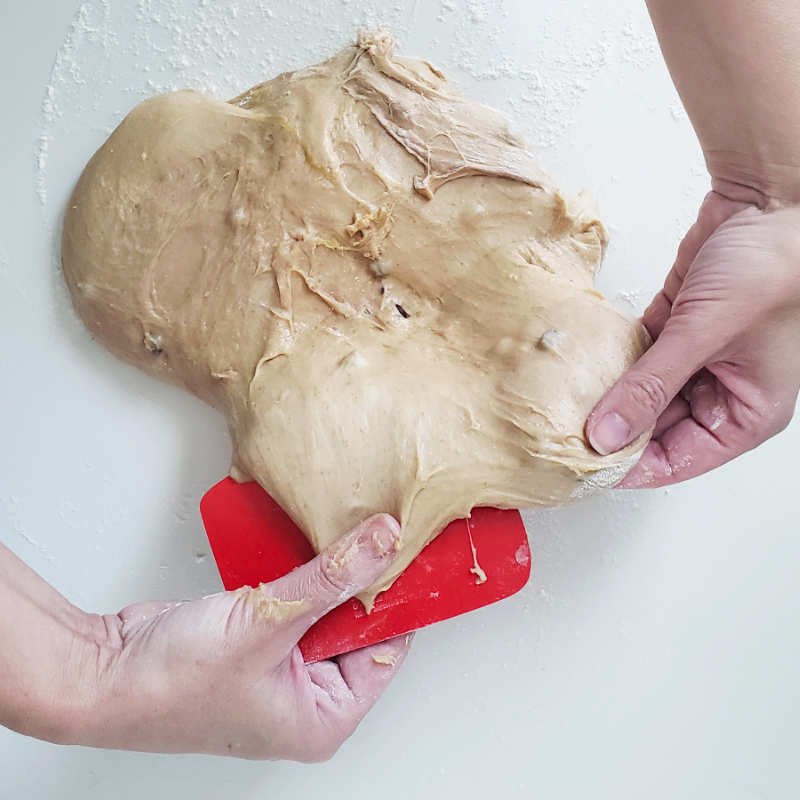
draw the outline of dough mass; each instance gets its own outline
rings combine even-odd
[[[402,552],[392,568],[363,598],[368,605],[440,530],[478,505],[517,507],[560,504],[591,486],[609,485],[631,465],[642,445],[602,458],[589,449],[582,432],[586,416],[611,383],[648,345],[642,327],[618,314],[592,286],[606,241],[605,230],[583,198],[565,199],[497,113],[462,98],[435,67],[395,56],[389,35],[377,32],[322,64],[277,77],[226,103],[187,90],[153,98],[135,108],[87,165],[67,210],[62,251],[64,272],[76,307],[94,336],[121,358],[193,392],[226,414],[233,442],[233,475],[256,480],[283,506],[319,550],[372,512],[387,511],[403,523]]]

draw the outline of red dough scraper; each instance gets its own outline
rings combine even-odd
[[[469,520],[456,520],[423,549],[389,589],[377,596],[373,610],[368,615],[360,601],[352,598],[320,619],[298,643],[306,663],[314,662],[394,637],[484,606],[514,594],[526,584],[530,574],[530,551],[521,515],[516,511],[477,507]],[[207,534],[224,586],[228,590],[270,582],[311,559],[315,554],[306,537],[271,497],[255,482],[239,484],[227,477],[204,494],[200,507]]]

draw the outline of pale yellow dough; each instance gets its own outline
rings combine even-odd
[[[606,242],[605,230],[584,198],[565,199],[497,113],[462,98],[434,66],[395,56],[388,34],[370,34],[325,63],[263,83],[226,103],[187,90],[153,98],[135,108],[88,164],[71,199],[63,231],[63,268],[76,308],[95,337],[116,354],[147,371],[184,386],[226,414],[234,446],[233,475],[256,480],[280,503],[320,549],[373,512],[390,512],[403,523],[399,559],[363,597],[368,605],[439,531],[477,506],[522,507],[563,503],[589,487],[607,485],[622,475],[641,450],[641,441],[616,455],[601,458],[586,445],[585,417],[612,382],[648,345],[644,329],[619,314],[593,287]]]

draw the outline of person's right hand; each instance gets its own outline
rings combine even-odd
[[[663,287],[642,318],[655,343],[617,382],[595,408],[587,422],[587,435],[593,447],[602,454],[615,452],[652,429],[652,437],[639,462],[620,484],[621,488],[655,487],[686,480],[715,468],[765,441],[786,427],[792,417],[800,386],[800,209],[794,206],[768,211],[711,192],[705,199],[697,220],[684,239]]]
[[[305,666],[296,642],[325,613],[373,583],[395,559],[400,526],[386,514],[369,518],[314,559],[275,582],[183,603],[139,604],[102,619],[108,634],[90,656],[98,686],[86,725],[72,741],[95,746],[161,752],[187,752],[219,754],[259,759],[275,758],[314,761],[329,758],[356,727],[387,686],[405,657],[411,636],[406,636],[331,659]]]

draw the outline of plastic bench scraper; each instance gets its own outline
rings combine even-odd
[[[419,554],[389,589],[377,596],[372,612],[367,614],[362,603],[353,598],[330,612],[309,629],[298,645],[307,664],[385,640],[493,603],[515,593],[524,586],[530,576],[530,551],[520,512],[476,507],[469,519],[454,521]],[[210,544],[225,588],[231,590],[247,585],[254,587],[282,576],[316,555],[303,533],[269,495],[255,482],[240,484],[227,477],[206,492],[199,505]]]

